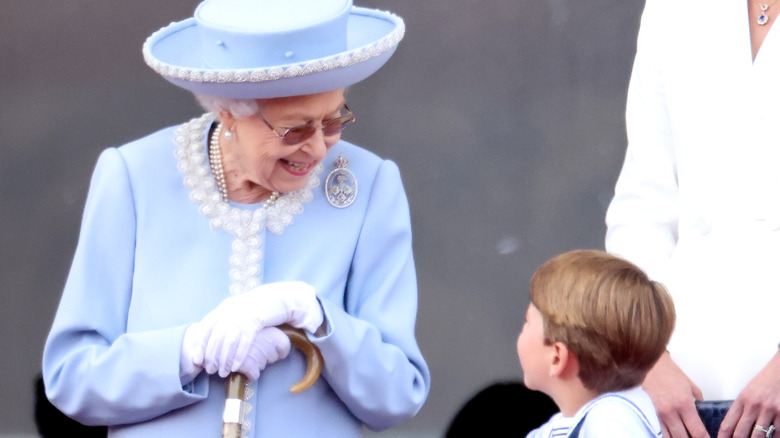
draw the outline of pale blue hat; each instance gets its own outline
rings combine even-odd
[[[199,94],[238,98],[269,98],[319,93],[349,86],[366,78],[379,69],[391,57],[405,33],[404,20],[390,12],[352,6],[352,0],[205,0],[195,10],[194,17],[168,25],[151,35],[143,46],[144,59],[151,68],[173,84]]]

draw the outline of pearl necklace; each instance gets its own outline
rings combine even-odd
[[[220,145],[219,144],[223,123],[218,123],[210,139],[209,146],[209,160],[220,194],[221,199],[225,202],[228,202],[228,192],[225,178]],[[273,191],[265,202],[264,207],[272,206],[278,199],[281,194],[277,191]]]
[[[234,237],[233,254],[230,258],[231,269],[229,273],[231,281],[230,294],[234,295],[255,288],[263,278],[262,267],[259,262],[262,258],[262,235],[264,229],[275,235],[281,235],[288,226],[292,225],[294,216],[303,213],[303,204],[313,199],[313,189],[320,185],[318,176],[323,170],[322,163],[313,169],[305,186],[297,191],[289,192],[275,199],[270,198],[261,208],[246,209],[250,206],[233,206],[221,195],[216,178],[218,155],[211,161],[206,150],[210,148],[207,131],[214,121],[213,114],[206,114],[182,125],[177,129],[175,135],[177,166],[183,177],[184,186],[190,190],[190,199],[197,204],[199,213],[207,218],[211,228],[225,231]],[[219,144],[217,135],[216,149]],[[208,164],[214,164],[212,169]]]
[[[214,123],[214,114],[207,113],[180,126],[175,133],[177,167],[183,175],[184,186],[190,190],[190,199],[198,205],[198,212],[208,219],[210,228],[223,230],[241,240],[256,237],[265,228],[269,233],[280,236],[288,226],[293,225],[293,218],[303,212],[303,205],[314,198],[313,190],[320,185],[319,175],[323,172],[322,162],[311,171],[308,182],[303,188],[281,195],[273,202],[258,208],[246,209],[250,206],[233,206],[221,197],[213,171],[209,166],[207,129]],[[260,241],[252,240],[249,245],[259,248]]]
[[[265,227],[272,234],[281,235],[286,227],[292,225],[294,216],[303,213],[303,204],[314,199],[312,190],[320,185],[319,176],[325,167],[320,163],[312,170],[305,186],[301,189],[281,195],[268,208],[246,209],[251,206],[233,206],[221,195],[214,172],[218,172],[210,167],[208,130],[215,120],[214,114],[207,113],[182,125],[176,130],[175,141],[178,147],[175,152],[178,163],[177,167],[184,177],[182,182],[190,191],[190,199],[198,204],[200,213],[209,219],[210,226],[215,229],[221,229],[237,237],[249,232],[254,233]],[[245,223],[258,220],[258,226],[253,225],[250,230],[245,229]]]
[[[223,165],[222,166],[221,151],[219,145],[219,139],[222,129],[222,124],[218,123],[211,137],[209,147],[209,160],[222,200],[226,201],[228,197]]]

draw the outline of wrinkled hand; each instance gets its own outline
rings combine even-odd
[[[766,436],[763,432],[753,430],[753,425],[756,424],[766,428],[771,424],[780,429],[780,353],[776,353],[763,369],[749,382],[732,404],[722,423],[717,438],[726,438],[732,437],[744,438],[749,437],[762,438]]]
[[[650,395],[659,417],[664,438],[710,438],[695,408],[695,401],[703,399],[701,391],[672,360],[668,352],[665,352],[648,374],[642,385],[646,392]]]

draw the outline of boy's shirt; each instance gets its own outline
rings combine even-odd
[[[612,437],[616,438],[625,437],[635,438],[648,437],[662,438],[661,426],[651,400],[645,391],[640,386],[628,390],[606,393],[587,403],[572,417],[564,417],[560,412],[553,415],[548,422],[528,434],[526,438],[567,438],[572,430],[582,419],[583,423],[579,431],[579,438]]]

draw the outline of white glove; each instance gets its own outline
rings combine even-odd
[[[226,377],[230,371],[242,370],[245,359],[249,363],[253,363],[252,354],[266,357],[265,363],[261,358],[255,357],[258,367],[262,361],[262,367],[248,373],[247,378],[254,374],[259,376],[259,372],[266,364],[287,356],[289,352],[289,339],[283,334],[286,344],[281,346],[264,332],[264,337],[259,335],[268,327],[274,327],[284,323],[313,332],[322,324],[324,317],[313,287],[303,282],[293,281],[266,284],[240,295],[228,297],[198,323],[194,324],[193,332],[200,334],[200,345],[192,348],[191,358],[194,364],[203,366],[207,372],[211,374],[218,371],[222,377]],[[282,356],[272,360],[274,354],[266,344],[273,344],[277,355]],[[256,365],[246,365],[250,369]]]
[[[322,323],[324,318],[321,306],[317,298],[314,287],[304,282],[298,281],[286,281],[261,285],[245,293],[229,297],[224,300],[201,321],[207,325],[212,325],[219,321],[228,320],[239,321],[243,324],[252,323],[260,329],[285,323],[314,333]]]
[[[206,335],[205,326],[198,324],[192,324],[186,329],[184,336],[180,356],[180,380],[183,385],[193,380],[203,369],[202,365],[205,348],[204,337]]]
[[[221,377],[225,378],[232,372],[239,372],[245,375],[250,381],[255,380],[259,377],[261,371],[265,369],[267,365],[283,359],[289,355],[291,348],[291,342],[288,336],[276,327],[267,327],[256,333],[248,344],[248,352],[241,357],[231,354],[219,349],[212,351],[207,350],[203,362],[203,366],[206,372],[210,374],[218,372]],[[251,333],[241,333],[241,337],[251,336]]]

